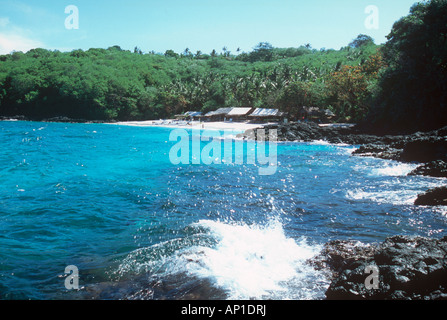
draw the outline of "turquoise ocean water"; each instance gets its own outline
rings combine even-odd
[[[304,262],[318,253],[327,241],[339,239],[359,241],[366,244],[383,241],[386,237],[399,234],[428,236],[439,238],[446,235],[447,209],[443,207],[417,207],[412,204],[418,193],[443,184],[444,179],[406,175],[418,165],[350,155],[357,146],[333,145],[324,142],[304,143],[278,143],[277,148],[277,169],[274,175],[259,175],[259,164],[242,163],[204,164],[172,164],[168,154],[176,142],[168,140],[172,129],[98,124],[77,124],[4,121],[0,125],[0,299],[289,299],[322,299],[329,283],[323,274]],[[65,268],[70,265],[77,266],[79,273],[79,290],[67,290]],[[233,147],[253,148],[255,144],[232,139]]]

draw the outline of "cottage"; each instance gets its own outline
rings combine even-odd
[[[216,110],[209,112],[203,116],[203,119],[207,121],[222,121],[226,119],[227,115],[233,108],[220,108]]]
[[[202,116],[202,112],[194,111],[189,111],[185,113],[188,119],[189,118],[193,120],[197,120]]]
[[[279,109],[258,108],[257,108],[248,116],[253,120],[264,122],[271,121],[279,121],[284,120],[285,116],[285,113],[278,110]]]
[[[174,117],[178,120],[197,120],[201,118],[202,113],[197,111],[188,111],[183,114],[175,115]]]
[[[250,107],[235,107],[237,108],[232,108],[232,109],[227,115],[227,120],[236,121],[240,121],[247,120],[248,115],[250,115],[253,111],[254,109]]]

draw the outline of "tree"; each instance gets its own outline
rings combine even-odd
[[[258,61],[272,61],[273,59],[273,47],[270,43],[266,42],[260,42],[249,55],[249,58],[251,62]]]
[[[328,84],[329,91],[332,97],[333,101],[332,105],[334,106],[336,114],[343,117],[347,121],[356,121],[362,119],[366,115],[368,108],[366,104],[364,103],[368,93],[367,90],[367,81],[365,76],[362,72],[361,67],[357,66],[343,66],[340,71],[334,72],[329,79]]]
[[[355,48],[360,48],[366,45],[374,44],[374,42],[373,38],[367,35],[361,34],[357,36],[357,38],[352,41],[349,45],[350,47]]]
[[[190,50],[189,48],[185,48],[184,52],[183,52],[182,56],[192,58],[193,56],[193,55]]]
[[[316,83],[310,82],[297,81],[292,83],[281,91],[277,99],[276,104],[283,111],[287,112],[291,119],[298,119],[301,111],[303,107],[319,107],[322,100],[323,92]]]
[[[119,45],[115,45],[113,46],[108,48],[107,50],[111,51],[115,50],[119,51],[123,51],[123,50]]]
[[[134,49],[134,53],[142,55],[143,53],[141,49],[136,46]]]
[[[363,65],[355,66],[349,66],[345,65],[338,70],[332,73],[327,81],[327,85],[330,97],[330,104],[335,108],[335,113],[346,121],[362,121],[367,115],[370,109],[371,88],[376,84],[379,72],[384,66],[381,53],[377,52],[368,59]]]
[[[447,14],[447,0],[432,0],[415,4],[411,9],[409,14],[396,22],[387,38],[388,40],[383,49],[384,60],[388,67],[381,77],[375,101],[376,107],[373,111],[370,118],[379,127],[385,129],[395,128],[404,131],[431,130],[447,125],[447,26],[445,18]]]
[[[164,55],[167,57],[171,57],[178,58],[176,57],[180,56],[171,49],[167,50],[166,50]]]

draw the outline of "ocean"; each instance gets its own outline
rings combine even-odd
[[[324,141],[277,143],[275,153],[275,170],[269,175],[260,174],[261,163],[242,158],[237,161],[194,161],[192,153],[189,163],[173,163],[171,151],[177,142],[170,139],[173,128],[139,127],[104,124],[84,124],[2,121],[0,127],[0,299],[70,300],[75,299],[206,299],[232,300],[237,299],[311,300],[324,299],[329,281],[324,273],[305,262],[319,253],[326,242],[333,240],[350,240],[365,244],[378,243],[393,235],[416,235],[438,238],[447,235],[446,207],[428,207],[412,205],[418,194],[445,183],[445,179],[406,175],[418,165],[350,155],[358,146],[328,144]],[[258,144],[237,139],[236,133],[219,132],[223,140],[229,140],[236,160],[236,150],[254,151]],[[188,130],[191,143],[201,131]],[[200,141],[200,149],[206,148],[207,142]]]

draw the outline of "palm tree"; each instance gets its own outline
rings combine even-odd
[[[191,54],[191,53],[189,48],[186,48],[183,53],[183,54],[185,57],[189,57]]]

